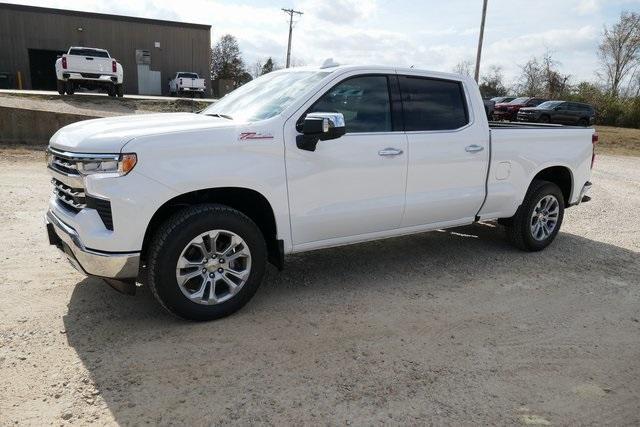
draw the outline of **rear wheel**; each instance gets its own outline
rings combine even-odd
[[[62,80],[57,80],[57,91],[60,95],[64,95],[66,90],[66,85],[64,81]]]
[[[581,126],[585,127],[589,126],[589,122],[586,118],[582,118],[578,121],[578,125]]]
[[[507,234],[512,244],[525,251],[538,251],[544,249],[555,239],[563,220],[565,201],[561,190],[556,184],[536,179],[531,185],[522,204],[518,209],[513,217],[506,221]]]
[[[66,84],[66,93],[69,95],[73,95],[75,92],[75,84],[71,81],[67,81]]]
[[[257,291],[264,273],[267,256],[266,244],[260,230],[255,223],[239,211],[220,205],[200,205],[187,208],[177,213],[161,226],[154,238],[149,251],[149,285],[156,299],[169,311],[183,318],[193,320],[212,320],[230,315],[245,305]]]
[[[116,85],[116,93],[117,97],[122,98],[124,94],[123,88],[123,84],[120,84]]]
[[[114,85],[112,85],[108,87],[107,92],[108,96],[113,97],[117,96],[116,95],[116,86]]]

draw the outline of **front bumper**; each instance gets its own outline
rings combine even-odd
[[[526,114],[518,114],[517,117],[517,121],[528,122],[536,122],[538,121],[538,117],[536,115]]]
[[[93,250],[85,247],[76,231],[58,218],[52,211],[48,211],[44,218],[50,243],[65,253],[71,264],[79,271],[88,275],[121,280],[137,278],[139,269],[140,257],[140,252],[112,253]]]
[[[493,115],[494,119],[497,120],[507,120],[511,121],[515,119],[517,113],[501,110],[494,110]]]

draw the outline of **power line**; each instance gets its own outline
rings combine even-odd
[[[304,12],[297,11],[292,9],[288,9],[282,8],[282,10],[289,15],[289,27],[288,44],[286,62],[286,68],[290,68],[290,60],[291,50],[292,38],[293,18],[294,14],[301,16]]]
[[[488,0],[484,0],[483,3],[482,16],[480,30],[477,52],[475,68],[475,79],[477,83],[479,81],[479,77],[480,65],[482,49],[484,32],[486,16],[487,4]]]

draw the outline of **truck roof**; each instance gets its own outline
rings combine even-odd
[[[69,50],[72,49],[89,49],[98,51],[102,51],[107,52],[107,50],[106,49],[90,47],[76,46],[70,46]]]
[[[369,71],[374,70],[382,72],[405,74],[427,74],[431,77],[446,79],[463,80],[461,81],[474,80],[470,77],[453,73],[444,72],[408,67],[399,67],[380,65],[335,65],[333,66],[308,66],[277,70],[276,72],[289,72],[306,70],[307,71],[341,72],[354,71]]]

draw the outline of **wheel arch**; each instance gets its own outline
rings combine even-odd
[[[569,167],[562,165],[557,165],[553,166],[547,166],[537,172],[530,181],[529,189],[535,180],[542,180],[554,183],[561,189],[565,202],[565,206],[567,206],[571,203],[571,199],[574,183],[573,173]]]
[[[278,240],[278,231],[274,211],[268,199],[262,194],[255,190],[241,187],[219,187],[202,189],[181,194],[167,201],[156,210],[148,224],[144,235],[141,256],[141,260],[146,260],[149,245],[155,232],[165,220],[178,211],[188,206],[207,203],[215,203],[228,206],[241,212],[255,222],[262,232],[267,245],[269,261],[279,269],[283,269],[284,249],[283,240]]]

